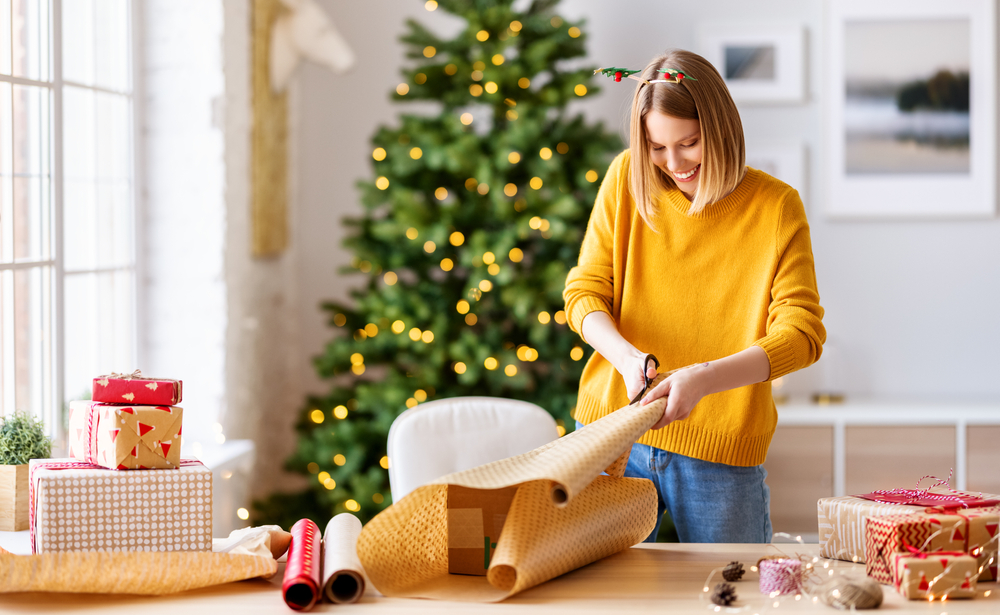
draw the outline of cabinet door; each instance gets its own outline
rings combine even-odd
[[[845,435],[845,487],[847,495],[867,493],[877,490],[900,488],[912,489],[921,477],[928,475],[946,479],[956,463],[955,437],[956,431],[954,426],[848,426]],[[933,479],[926,479],[920,486],[925,487],[933,483]]]
[[[967,430],[967,487],[969,491],[1000,494],[1000,426],[992,425],[968,425]]]
[[[798,535],[814,540],[817,533],[817,499],[833,495],[833,430],[831,426],[787,427],[779,426],[769,448],[765,468],[768,472],[767,483],[770,488],[772,526],[774,531]]]

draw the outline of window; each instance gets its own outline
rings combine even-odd
[[[55,436],[62,429],[65,400],[89,397],[90,381],[97,374],[130,368],[135,357],[135,189],[134,172],[131,3],[127,0],[0,0],[0,137],[0,398],[3,415],[21,409],[44,419]]]

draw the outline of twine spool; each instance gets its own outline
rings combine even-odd
[[[772,595],[781,595],[795,593],[802,593],[805,571],[802,561],[798,559],[786,558],[779,559],[763,559],[758,563],[760,592],[765,594]]]
[[[818,597],[821,602],[827,605],[841,610],[878,608],[883,602],[883,589],[875,580],[865,576],[853,575],[841,575],[832,578],[824,583],[814,588],[812,595]]]

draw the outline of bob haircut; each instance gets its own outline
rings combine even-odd
[[[646,80],[662,78],[659,69],[675,69],[697,80],[684,79],[679,83],[639,83],[635,91],[630,120],[630,147],[631,159],[629,183],[633,198],[644,221],[651,227],[656,208],[653,201],[667,190],[677,187],[673,178],[652,163],[645,122],[647,115],[654,111],[677,118],[699,120],[702,146],[702,166],[695,195],[687,214],[696,214],[712,203],[722,199],[737,187],[743,176],[745,164],[745,140],[739,113],[720,74],[708,61],[696,54],[682,50],[671,50],[651,60],[638,76]]]

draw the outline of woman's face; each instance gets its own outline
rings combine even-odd
[[[702,144],[699,119],[679,119],[653,110],[646,115],[645,126],[651,158],[654,164],[670,176],[689,200],[693,198],[697,188],[701,168],[702,154]]]

